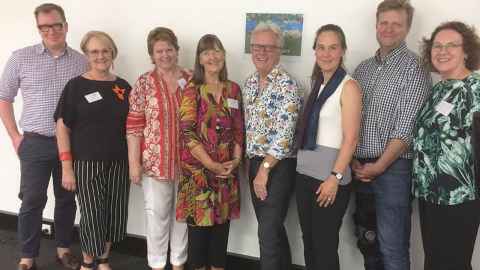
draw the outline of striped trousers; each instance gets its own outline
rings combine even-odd
[[[101,256],[105,251],[105,242],[120,242],[126,235],[126,230],[128,211],[129,185],[128,160],[110,161],[91,161],[75,160],[73,166],[77,184],[77,188],[76,192],[81,215],[80,222],[80,241],[82,251],[92,256]]]

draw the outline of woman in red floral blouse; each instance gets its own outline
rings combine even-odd
[[[180,181],[177,205],[177,220],[184,221],[188,224],[188,235],[189,239],[188,250],[189,264],[195,269],[204,269],[209,266],[213,269],[221,269],[225,267],[227,245],[230,220],[239,217],[240,210],[239,187],[237,169],[241,159],[244,133],[240,87],[235,83],[227,79],[227,72],[224,47],[217,37],[209,34],[202,37],[199,42],[197,49],[193,79],[183,93],[180,111],[180,124],[182,144],[181,154],[182,176]]]
[[[169,28],[157,27],[150,32],[147,40],[148,52],[155,66],[153,70],[140,75],[129,97],[130,106],[127,121],[127,135],[130,177],[131,181],[136,184],[141,184],[144,193],[148,258],[148,265],[154,269],[164,269],[166,263],[168,246],[170,242],[170,260],[174,270],[181,270],[187,259],[187,230],[186,225],[175,221],[175,200],[177,181],[180,175],[179,142],[179,108],[181,97],[181,93],[191,77],[191,72],[180,68],[177,64],[179,46],[175,35]]]

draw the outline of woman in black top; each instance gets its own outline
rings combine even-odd
[[[111,66],[117,54],[117,49],[111,37],[103,32],[93,31],[86,34],[81,43],[81,48],[88,58],[89,66],[89,71],[69,81],[66,85],[58,104],[55,114],[55,119],[57,123],[57,136],[60,159],[62,163],[62,185],[65,189],[76,192],[81,214],[80,225],[80,239],[83,256],[82,270],[92,269],[95,258],[99,269],[110,269],[108,262],[108,256],[112,242],[120,241],[125,237],[127,217],[129,188],[127,147],[125,133],[125,123],[128,110],[128,95],[131,88],[128,83],[111,72]]]

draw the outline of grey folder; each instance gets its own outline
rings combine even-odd
[[[324,180],[331,175],[332,170],[338,155],[339,150],[335,148],[317,145],[316,149],[312,151],[300,149],[297,154],[297,172],[314,178],[320,180]],[[351,171],[349,165],[344,173],[344,177],[340,183],[340,185],[345,185],[351,182]]]

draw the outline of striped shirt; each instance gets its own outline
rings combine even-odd
[[[385,57],[381,57],[378,50],[375,56],[363,61],[356,69],[353,76],[360,84],[363,92],[363,107],[359,142],[355,154],[355,158],[377,158],[382,155],[389,141],[393,139],[399,139],[409,146],[408,150],[399,157],[403,158],[412,159],[411,144],[416,115],[423,105],[430,91],[432,85],[430,74],[422,67],[421,62],[417,55],[408,49],[404,42]]]
[[[8,102],[13,102],[20,88],[22,90],[23,104],[22,114],[20,120],[20,127],[25,132],[33,132],[47,136],[54,136],[55,132],[55,125],[53,114],[62,91],[68,81],[86,71],[87,65],[85,57],[81,54],[67,46],[63,54],[57,57],[52,56],[46,48],[41,44],[37,44],[13,52],[4,69],[0,82],[0,100]]]

